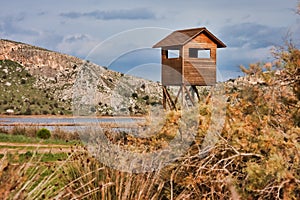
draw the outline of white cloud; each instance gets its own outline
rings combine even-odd
[[[78,34],[68,35],[64,37],[62,41],[57,45],[56,49],[61,52],[73,55],[81,58],[85,58],[90,52],[99,42],[98,40],[94,38],[89,35],[80,33]]]
[[[133,20],[156,19],[155,13],[152,11],[146,8],[133,8],[131,9],[110,10],[96,10],[88,12],[73,12],[75,11],[65,13],[61,13],[60,16],[67,18],[75,19],[83,17],[87,17],[96,19],[107,20],[118,20],[116,19],[123,20]]]

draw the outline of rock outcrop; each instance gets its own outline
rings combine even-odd
[[[147,113],[147,106],[150,104],[160,104],[161,100],[161,90],[158,83],[126,75],[116,72],[95,64],[88,61],[82,60],[76,57],[56,52],[22,43],[6,40],[0,40],[0,61],[9,60],[22,66],[27,73],[34,77],[32,88],[42,91],[47,94],[47,98],[55,102],[64,107],[63,110],[68,110],[68,112],[62,112],[57,113],[53,112],[55,114],[64,113],[71,114],[72,107],[78,108],[78,106],[84,107],[85,112],[80,114],[115,115],[116,114],[143,114]],[[7,74],[18,77],[18,73],[10,70],[17,70],[21,67],[7,67],[2,67],[0,81],[1,85],[9,90],[13,90],[12,87],[8,89],[9,79],[16,79],[13,77],[7,78]],[[87,96],[87,90],[93,93],[93,101],[83,102],[85,98],[90,98]],[[91,80],[92,88],[86,87],[87,80]],[[1,96],[0,102],[9,100]],[[25,114],[21,112],[13,112],[16,114]],[[5,109],[12,107],[17,107],[15,104]],[[36,114],[42,114],[37,109]],[[22,76],[21,79],[27,78]],[[18,87],[22,87],[21,83]],[[38,103],[43,105],[43,102]],[[77,101],[79,97],[80,101]]]

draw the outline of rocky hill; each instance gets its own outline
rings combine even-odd
[[[79,101],[73,101],[75,97],[85,97],[87,90],[93,93],[93,101],[84,102],[89,107],[86,112],[78,114],[112,115],[117,114],[129,114],[133,115],[140,114],[146,114],[148,104],[159,104],[161,101],[161,92],[158,83],[149,81],[106,69],[106,68],[78,58],[26,44],[7,40],[0,40],[0,87],[1,91],[0,98],[0,114],[72,114],[73,108],[73,103],[78,104]],[[93,87],[89,88],[83,80],[89,80]],[[84,98],[81,98],[81,103]]]

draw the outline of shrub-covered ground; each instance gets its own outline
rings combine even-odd
[[[18,165],[5,165],[0,174],[1,179],[8,178],[0,187],[5,189],[7,197],[19,199],[43,199],[47,198],[68,199],[72,198],[77,199],[300,199],[300,81],[300,51],[291,45],[287,48],[274,53],[277,58],[276,62],[264,64],[254,64],[241,69],[246,73],[245,77],[224,84],[227,102],[225,123],[222,130],[218,134],[218,141],[203,153],[203,141],[206,135],[212,115],[212,108],[209,94],[199,105],[199,116],[200,121],[198,135],[187,153],[171,164],[157,171],[138,174],[123,172],[109,168],[100,163],[88,153],[75,148],[65,161],[50,165],[45,168],[43,162],[30,162]],[[160,142],[166,143],[170,137],[168,126],[176,127],[176,121],[180,115],[169,115],[167,123],[158,137],[151,138],[153,147]],[[136,146],[148,145],[149,141],[137,138],[134,142]],[[123,139],[116,141],[125,148],[130,144]],[[5,154],[1,159],[1,163],[7,162]],[[125,135],[128,141],[133,139]],[[12,173],[13,169],[17,173]]]
[[[64,108],[68,108],[71,106],[66,103],[61,102],[54,98],[54,94],[49,90],[39,88],[35,86],[36,78],[29,73],[23,66],[15,62],[8,60],[0,60],[0,114],[32,115],[49,114],[55,115],[60,114],[71,114],[71,111]]]

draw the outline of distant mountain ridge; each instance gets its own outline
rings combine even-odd
[[[18,42],[0,39],[0,44],[0,86],[3,93],[0,97],[0,114],[5,114],[8,110],[14,114],[72,114],[73,92],[78,73],[84,68],[91,70],[97,74],[95,94],[95,99],[90,109],[92,114],[101,115],[130,114],[134,115],[139,114],[146,114],[147,105],[152,104],[159,104],[161,100],[161,91],[158,83],[122,74],[105,68],[85,60],[80,59],[76,57],[51,51],[46,49]],[[35,97],[30,97],[37,99],[33,101],[24,104],[24,99],[31,98],[26,96],[32,92],[35,93],[38,91],[45,95],[40,95],[42,99]],[[116,88],[120,88],[120,85],[129,85],[122,93],[116,92]],[[24,94],[16,95],[21,90]],[[16,73],[16,70],[22,71],[24,73]],[[27,91],[21,89],[26,86]],[[117,98],[119,103],[114,103]],[[24,80],[30,78],[30,81]]]

